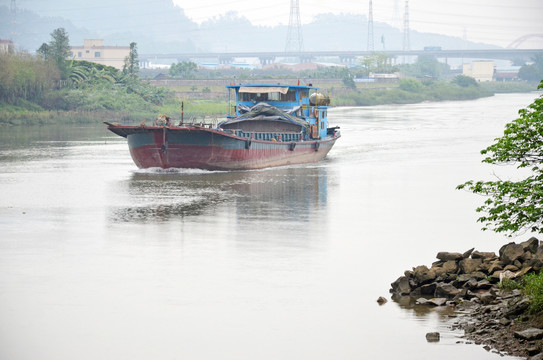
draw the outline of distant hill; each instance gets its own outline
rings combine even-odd
[[[60,0],[51,1],[35,0],[19,0],[14,25],[9,6],[0,6],[0,39],[12,39],[19,49],[34,52],[41,44],[50,40],[50,34],[55,28],[64,27],[69,34],[71,45],[83,44],[83,39],[94,38],[104,39],[104,45],[127,45],[133,41],[137,42],[139,53],[170,53],[220,51],[281,51],[285,49],[287,27],[283,25],[272,27],[253,26],[248,19],[231,12],[198,25],[187,17],[182,9],[174,5],[171,0],[136,1],[132,0],[95,0],[91,2]],[[303,50],[367,50],[367,18],[363,15],[341,14],[320,14],[312,23],[302,26]],[[411,31],[410,35],[411,49],[421,49],[426,46],[440,46],[444,49],[496,48],[496,46],[467,42],[455,37]],[[402,48],[403,35],[400,30],[384,23],[374,22],[374,50],[396,50]]]

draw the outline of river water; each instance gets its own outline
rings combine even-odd
[[[0,128],[0,358],[12,360],[115,359],[259,359],[268,360],[312,359],[494,359],[503,358],[476,345],[459,343],[461,333],[449,329],[451,321],[443,309],[410,308],[391,301],[380,307],[376,301],[379,296],[389,297],[390,283],[413,266],[432,263],[438,251],[464,251],[474,247],[482,251],[497,251],[509,238],[480,230],[474,209],[484,198],[454,188],[465,180],[490,178],[504,169],[482,164],[480,151],[503,133],[504,124],[516,118],[518,110],[530,104],[539,94],[505,94],[473,101],[331,109],[329,116],[333,125],[341,126],[342,136],[325,160],[317,164],[252,171],[230,172],[137,170],[130,157],[125,140],[107,131],[103,125]],[[440,331],[441,342],[426,343],[425,333]],[[511,240],[525,241],[529,234]]]

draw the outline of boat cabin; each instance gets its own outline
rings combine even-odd
[[[220,128],[241,130],[242,136],[248,133],[253,133],[252,137],[267,137],[266,133],[278,133],[279,138],[298,139],[302,140],[315,139],[324,139],[327,135],[327,111],[329,103],[329,98],[318,92],[318,88],[310,85],[289,85],[254,84],[250,85],[230,85],[226,86],[229,90],[229,103],[228,120]]]

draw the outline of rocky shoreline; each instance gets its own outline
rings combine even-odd
[[[539,314],[529,314],[528,309],[531,301],[518,289],[506,290],[504,285],[510,280],[518,280],[528,273],[539,272],[543,269],[543,247],[537,238],[533,237],[518,244],[512,242],[501,247],[498,254],[491,252],[482,252],[471,249],[463,253],[451,252],[438,252],[436,261],[429,267],[422,265],[407,271],[390,285],[393,297],[409,297],[415,299],[416,303],[429,306],[448,306],[454,309],[457,316],[451,328],[464,330],[464,342],[482,345],[486,350],[505,355],[511,355],[536,360],[543,360],[543,317]],[[427,335],[427,341],[439,341],[439,334],[431,333]]]

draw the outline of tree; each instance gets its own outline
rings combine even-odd
[[[402,64],[401,69],[402,73],[418,78],[427,77],[437,78],[450,71],[449,65],[439,62],[435,57],[426,55],[422,55],[417,57],[416,63],[403,65]]]
[[[519,110],[519,118],[507,124],[503,136],[497,139],[494,144],[480,152],[485,155],[489,155],[482,161],[491,164],[516,164],[518,169],[523,168],[531,171],[531,175],[519,181],[502,180],[492,181],[469,181],[456,187],[460,189],[467,189],[475,193],[490,197],[475,211],[485,214],[477,220],[484,224],[483,230],[491,229],[496,232],[505,232],[511,234],[523,231],[543,233],[543,94],[526,108]],[[543,90],[543,79],[538,88]]]
[[[68,71],[67,60],[70,54],[70,50],[69,39],[68,35],[64,28],[59,28],[54,30],[51,34],[51,40],[49,44],[49,53],[50,59],[56,63],[60,71],[62,79],[66,79],[68,75]]]
[[[123,73],[132,76],[136,76],[139,71],[139,62],[138,58],[137,45],[135,42],[131,42],[130,45],[130,52],[128,56],[124,59]]]
[[[45,60],[54,62],[59,70],[62,79],[67,79],[69,74],[67,59],[70,54],[69,38],[67,33],[64,28],[57,28],[50,34],[51,38],[49,44],[43,43],[37,51],[38,54]]]
[[[394,56],[383,53],[373,53],[372,55],[366,56],[361,60],[361,64],[364,69],[364,75],[368,75],[368,74],[373,72],[380,73],[392,73],[398,69],[390,64],[393,57]]]
[[[478,87],[479,85],[476,80],[472,77],[463,75],[458,75],[451,81],[455,84],[462,87],[470,87],[470,86],[474,87]]]
[[[15,103],[21,99],[36,101],[40,100],[47,91],[56,84],[60,78],[60,74],[54,63],[42,59],[25,53],[13,54],[0,54],[0,102]]]
[[[46,43],[42,43],[42,44],[38,50],[37,49],[37,54],[41,56],[44,60],[48,60],[50,53],[50,48],[48,44]]]
[[[184,62],[172,64],[169,70],[169,74],[173,77],[190,78],[197,72],[198,68],[196,63],[188,61],[189,62],[185,61]]]
[[[518,78],[529,81],[538,81],[543,78],[543,56],[537,54],[534,58],[532,58],[533,62],[532,64],[523,66],[519,69]]]
[[[420,82],[414,79],[402,79],[399,81],[399,85],[400,89],[409,92],[420,92],[424,89],[424,85]]]
[[[356,90],[356,84],[353,78],[353,75],[351,74],[347,71],[344,75],[343,79],[342,80],[343,84],[348,88],[352,90]]]

